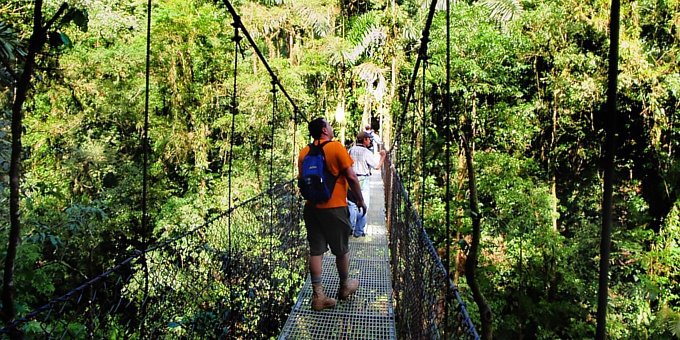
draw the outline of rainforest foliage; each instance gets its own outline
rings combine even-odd
[[[142,222],[141,203],[143,178],[147,1],[139,0],[66,0],[69,9],[50,29],[36,59],[35,75],[22,110],[21,233],[14,269],[16,309],[20,316],[102,272],[137,249],[179,233],[196,221],[269,188],[268,170],[272,159],[276,184],[293,178],[295,153],[307,140],[305,120],[324,114],[335,125],[337,138],[348,143],[364,124],[371,121],[389,147],[396,139],[398,169],[406,175],[413,199],[423,214],[425,227],[440,250],[450,249],[451,276],[459,286],[477,326],[480,318],[465,281],[462,246],[470,240],[466,162],[458,139],[453,141],[450,173],[445,168],[446,122],[456,122],[452,129],[468,126],[477,179],[482,231],[477,279],[493,313],[494,334],[501,338],[590,338],[594,337],[601,219],[603,126],[615,125],[618,132],[608,319],[607,328],[611,339],[655,339],[680,337],[680,58],[680,0],[635,0],[622,3],[617,120],[603,120],[607,75],[609,2],[604,0],[488,0],[451,2],[450,48],[450,107],[445,108],[447,51],[444,3],[439,4],[431,29],[425,73],[419,75],[414,103],[407,111],[403,109],[429,2],[416,0],[266,0],[233,2],[245,26],[299,109],[297,114],[280,91],[273,109],[271,77],[245,40],[235,50],[233,20],[221,1],[193,0],[152,1],[149,107],[148,225]],[[9,209],[12,106],[33,28],[33,2],[9,0],[0,3],[0,216],[0,249],[6,258],[10,225]],[[451,183],[451,235],[446,235],[445,182]],[[46,0],[42,8],[47,18],[56,13],[62,1]],[[232,96],[236,95],[238,112],[235,116]]]

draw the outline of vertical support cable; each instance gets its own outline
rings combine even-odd
[[[423,57],[421,80],[421,100],[422,108],[421,127],[422,131],[421,142],[421,176],[420,199],[420,207],[419,212],[421,233],[426,234],[425,227],[425,218],[424,214],[425,210],[425,190],[426,168],[426,153],[427,151],[425,141],[426,143],[426,74],[425,76],[427,62],[428,58],[426,53]],[[418,276],[418,280],[422,282],[423,280]],[[420,298],[425,300],[425,295]],[[423,290],[421,294],[426,295]],[[416,196],[414,193],[414,202]],[[417,210],[415,206],[413,210]]]
[[[145,249],[148,245],[151,230],[148,230],[148,209],[147,205],[148,195],[148,165],[149,143],[148,135],[149,123],[149,108],[150,86],[150,64],[151,42],[151,27],[152,5],[152,0],[147,0],[147,19],[146,42],[145,86],[145,96],[144,119],[144,123],[142,140],[143,156],[143,176],[142,199],[142,215],[141,228],[144,234],[143,246]],[[142,320],[145,319],[149,289],[149,273],[146,252],[142,255],[143,259],[144,275],[145,279],[144,286],[144,295],[141,307]],[[145,338],[145,323],[143,320],[140,324],[140,337]]]
[[[145,82],[145,98],[144,121],[142,141],[143,155],[143,172],[142,205],[142,229],[145,233],[144,246],[148,241],[148,234],[149,230],[146,230],[148,226],[148,211],[147,207],[148,191],[148,164],[149,142],[148,138],[149,120],[149,108],[150,86],[150,60],[151,24],[151,11],[152,9],[151,0],[148,0],[147,5],[147,21],[146,44],[146,59]]]
[[[418,106],[414,97],[414,110],[410,120],[411,133],[411,137],[409,149],[408,163],[409,165],[407,174],[405,174],[407,190],[409,197],[414,197],[410,195],[413,185],[413,159],[414,155],[415,143],[417,136],[415,122],[415,118],[417,111]]]
[[[390,159],[396,173],[402,173],[403,165],[401,161],[403,156],[402,155],[401,148],[400,137],[397,133],[396,130],[393,138],[393,142],[388,152],[393,153],[394,157]],[[405,114],[407,110],[403,110],[403,114]],[[404,105],[408,105],[407,101]],[[399,120],[403,120],[399,116]]]
[[[268,257],[269,255],[269,266],[273,263],[272,257],[273,249],[274,221],[274,195],[273,170],[274,156],[275,134],[277,103],[277,99],[276,95],[277,91],[276,85],[277,83],[276,79],[272,79],[271,83],[272,87],[271,91],[272,95],[272,106],[271,129],[271,134],[270,138],[271,144],[269,170],[269,190],[270,206],[269,208],[270,212],[269,217],[270,217],[269,248]],[[273,292],[273,287],[270,286],[269,293],[270,295],[269,302],[271,305],[272,301],[271,295]],[[273,271],[270,274],[270,283],[274,281],[272,277]]]
[[[445,135],[445,171],[446,175],[445,192],[445,217],[446,221],[445,246],[445,260],[446,272],[450,273],[451,269],[450,264],[450,255],[451,239],[450,235],[451,229],[450,197],[451,159],[451,142],[452,138],[451,129],[451,112],[450,91],[451,77],[450,70],[451,66],[450,53],[450,29],[451,25],[450,20],[450,1],[446,1],[446,71],[444,109],[443,107]],[[444,304],[444,321],[445,325],[449,325],[449,320],[448,299],[451,294],[449,285],[446,285],[446,291],[447,303]],[[448,327],[445,327],[444,338],[448,338]]]
[[[298,110],[294,106],[293,111],[293,115],[292,138],[292,143],[291,154],[293,162],[292,177],[291,179],[295,186],[298,171],[297,164],[297,159],[296,155],[297,155],[296,139],[298,126],[297,122],[298,118]],[[300,195],[295,195],[291,202],[291,212],[293,208],[292,204],[295,204],[296,199]]]
[[[275,79],[271,81],[272,87],[271,91],[272,95],[272,107],[271,130],[271,146],[270,153],[269,176],[269,189],[272,194],[270,197],[270,217],[271,233],[273,234],[273,189],[274,186],[273,181],[273,171],[274,155],[275,133],[276,116],[277,106],[277,95],[276,97],[277,90],[276,85],[277,83]],[[271,254],[272,243],[271,236],[270,239],[270,252]]]
[[[235,19],[232,25],[234,28],[234,36],[232,39],[234,42],[234,60],[233,87],[231,105],[232,116],[230,134],[229,160],[228,163],[228,210],[229,212],[227,218],[228,230],[228,257],[230,262],[233,260],[232,255],[231,225],[232,207],[232,181],[233,159],[233,149],[235,129],[235,118],[238,113],[237,90],[238,57],[241,38],[239,34],[239,20]],[[230,265],[228,269],[228,278],[232,280],[232,265]]]
[[[294,162],[294,166],[295,164],[292,174],[292,180],[295,181],[296,177],[297,167],[296,156],[297,152],[296,143],[296,139],[298,126],[297,125],[298,117],[298,113],[297,109],[294,108],[293,112],[293,116],[292,143],[292,155]]]
[[[618,64],[620,0],[612,0],[610,16],[610,41],[608,75],[607,102],[606,102],[604,127],[605,133],[604,179],[602,209],[602,224],[600,250],[600,262],[597,317],[596,339],[606,339],[606,322],[608,298],[608,284],[610,249],[612,222],[614,169],[614,161],[616,149],[616,137],[618,120],[617,107],[617,86]]]
[[[422,130],[421,143],[421,181],[420,204],[420,217],[424,227],[424,217],[425,206],[425,193],[426,171],[427,151],[426,138],[427,134],[426,117],[426,76],[425,76],[427,61],[427,56],[424,56],[422,66],[422,113],[421,126]]]
[[[300,196],[295,194],[295,188],[297,173],[297,160],[296,156],[297,154],[296,139],[298,126],[297,123],[298,115],[298,111],[296,107],[293,107],[292,145],[291,152],[293,163],[293,168],[291,172],[292,180],[292,185],[291,190],[292,194],[290,200],[290,212],[295,212],[291,214],[295,220],[290,222],[298,223],[294,229],[297,233],[296,238],[298,239],[302,237],[302,231],[300,227],[299,218],[300,214],[298,200]],[[290,275],[293,275],[292,271],[290,271]]]

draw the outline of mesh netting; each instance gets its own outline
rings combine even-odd
[[[466,307],[456,287],[448,277],[447,272],[423,226],[415,208],[411,203],[397,172],[393,167],[388,156],[384,164],[385,192],[387,208],[387,224],[391,254],[391,263],[398,338],[419,339],[479,338],[467,312]]]
[[[241,204],[195,229],[136,254],[104,273],[18,319],[1,330],[2,334],[16,333],[31,338],[269,338],[280,332],[301,285],[305,282],[307,246],[301,226],[301,204],[291,183],[286,183]],[[385,193],[387,201],[387,222],[391,254],[395,318],[398,338],[438,339],[447,338],[478,338],[456,286],[451,282],[396,173],[385,170]],[[230,235],[226,224],[230,217],[232,226]],[[384,168],[391,169],[389,162]]]
[[[108,271],[6,326],[0,333],[5,334],[15,333],[30,338],[266,338],[276,335],[285,321],[300,287],[303,283],[306,263],[306,242],[301,227],[301,202],[296,196],[292,183],[286,183],[240,204],[229,211],[213,218],[209,222],[186,233],[137,253]],[[228,234],[227,221],[231,217],[231,233]]]

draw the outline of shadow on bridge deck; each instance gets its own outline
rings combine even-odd
[[[389,260],[389,252],[385,219],[384,188],[379,171],[370,177],[371,189],[370,205],[368,211],[366,237],[360,238],[350,237],[350,277],[359,279],[360,285],[356,294],[346,301],[339,301],[335,308],[318,312],[311,310],[310,302],[312,294],[311,279],[308,275],[295,304],[278,339],[396,339]],[[335,267],[335,257],[327,251],[323,259],[323,282],[327,294],[334,297],[339,281]]]

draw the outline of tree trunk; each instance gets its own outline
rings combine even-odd
[[[466,167],[466,159],[463,152],[459,150],[457,162],[457,170],[456,187],[456,196],[455,201],[462,201],[465,199],[463,194],[464,194],[463,188],[465,184],[464,181],[466,177],[467,168]],[[456,265],[456,269],[454,277],[454,283],[458,285],[460,275],[465,274],[466,256],[467,258],[466,250],[458,246],[457,248]],[[455,220],[457,224],[456,230],[461,230],[463,222],[459,216],[464,216],[464,208],[461,207],[456,210],[456,216]],[[456,240],[460,240],[464,235],[457,231],[456,236]]]
[[[618,64],[620,0],[612,0],[610,15],[610,38],[607,97],[604,124],[605,134],[604,157],[603,165],[604,169],[604,174],[602,208],[602,225],[600,239],[600,260],[598,292],[596,339],[607,339],[606,323],[608,300],[609,264],[611,240],[613,201],[614,169],[616,146],[616,128],[615,123],[619,118],[617,112],[617,86]]]
[[[556,184],[555,167],[551,161],[550,155],[548,158],[548,170],[550,174],[550,191],[552,198],[551,206],[552,214],[551,218],[553,230],[556,231],[558,230],[557,217],[558,216],[557,209],[557,201],[558,203],[556,188]],[[558,109],[557,104],[558,100],[555,96],[553,109],[552,122],[550,144],[550,149],[551,151],[555,149],[556,139],[557,124],[558,114]]]
[[[362,117],[361,124],[359,131],[363,131],[363,127],[366,125],[370,124],[371,120],[372,103],[372,99],[370,94],[366,93],[363,97],[364,104]]]
[[[475,174],[474,170],[473,155],[474,151],[471,140],[474,135],[473,118],[467,122],[467,128],[463,135],[462,141],[466,159],[468,179],[468,185],[470,193],[470,199],[469,203],[473,229],[471,246],[466,261],[466,269],[465,273],[468,284],[473,294],[474,299],[479,308],[482,327],[481,335],[482,339],[492,339],[493,335],[492,312],[485,298],[482,293],[476,278],[476,272],[481,234],[481,217],[479,213]],[[475,99],[473,98],[473,111],[472,116],[474,117],[475,108],[474,103]]]
[[[296,55],[294,49],[294,39],[293,32],[292,32],[288,34],[288,50],[289,58],[291,65],[296,66],[297,66],[297,60]]]
[[[16,93],[12,107],[12,121],[11,125],[12,139],[11,155],[9,177],[10,175],[10,227],[7,250],[4,267],[2,291],[1,295],[2,303],[2,318],[6,323],[14,319],[15,315],[14,286],[14,269],[17,251],[21,237],[20,210],[20,192],[22,136],[22,108],[26,99],[34,69],[36,56],[46,42],[46,32],[69,6],[65,3],[62,4],[53,17],[43,26],[42,0],[35,0],[33,32],[29,40],[28,50],[23,71],[16,86]]]
[[[21,153],[22,145],[21,141],[22,127],[22,107],[26,99],[34,67],[36,55],[45,41],[45,32],[42,27],[42,0],[35,0],[33,33],[29,40],[28,52],[23,71],[18,82],[15,99],[12,105],[12,120],[11,124],[12,140],[11,155],[9,177],[10,175],[10,229],[8,241],[7,254],[5,259],[2,294],[2,310],[3,318],[6,323],[14,319],[15,315],[14,292],[14,269],[17,250],[20,242],[21,229],[20,218],[20,201]]]
[[[391,145],[392,139],[392,129],[393,125],[392,123],[394,120],[391,114],[391,108],[389,107],[387,108],[388,116],[387,121],[384,125],[384,128],[381,124],[381,135],[383,142],[386,147]],[[391,65],[391,80],[390,95],[388,101],[391,102],[394,100],[396,91],[397,83],[397,61],[396,56],[393,55]]]

